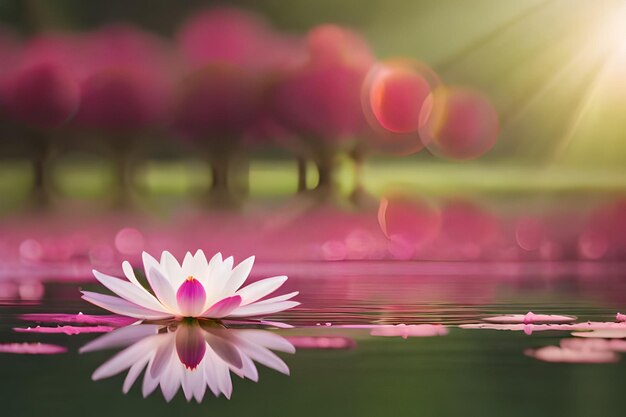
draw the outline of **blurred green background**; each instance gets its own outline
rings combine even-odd
[[[622,169],[626,160],[623,120],[626,64],[615,59],[626,42],[625,30],[611,30],[610,25],[626,26],[622,0],[527,0],[518,2],[491,0],[392,0],[295,1],[266,0],[217,2],[193,0],[175,4],[165,0],[86,2],[79,0],[1,0],[0,5],[0,20],[28,33],[52,29],[85,29],[113,21],[129,21],[166,35],[172,35],[183,20],[197,10],[213,5],[238,6],[260,12],[280,30],[303,32],[317,24],[329,22],[347,25],[364,34],[379,58],[409,57],[421,60],[433,67],[446,83],[467,85],[486,91],[494,101],[502,119],[503,130],[497,146],[485,159],[505,158],[513,162],[539,164],[558,162],[580,164],[588,168]]]
[[[464,191],[604,191],[623,193],[626,188],[626,81],[626,14],[621,0],[527,0],[519,2],[494,0],[389,0],[295,1],[265,0],[219,2],[192,0],[177,4],[164,0],[88,2],[78,0],[0,0],[0,20],[26,35],[49,30],[83,30],[114,21],[130,21],[171,38],[183,20],[195,11],[215,5],[237,6],[261,13],[279,30],[303,33],[316,24],[331,22],[349,26],[365,35],[379,59],[406,57],[423,61],[436,70],[447,84],[468,86],[485,92],[492,100],[500,116],[501,130],[496,146],[478,160],[460,163],[441,160],[425,151],[401,159],[378,157],[367,163],[364,182],[370,193],[380,194],[392,184],[401,184],[413,191],[441,193]],[[153,160],[142,167],[138,180],[140,187],[158,193],[177,195],[192,194],[210,182],[210,175],[202,164],[188,159],[189,155],[169,144],[159,143],[150,152]],[[296,188],[295,163],[286,151],[273,148],[253,152],[250,173],[250,191],[253,196],[290,195]],[[89,198],[101,195],[109,182],[107,161],[79,153],[67,156],[70,164],[55,170],[62,194],[71,197]],[[15,160],[3,161],[0,170],[0,189],[5,195],[18,196],[29,180],[28,166],[20,161],[20,144],[4,140],[5,155],[16,154]],[[340,183],[351,184],[350,166],[341,169]],[[308,181],[316,182],[314,171]]]

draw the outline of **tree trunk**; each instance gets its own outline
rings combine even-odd
[[[307,189],[307,162],[305,158],[301,156],[297,156],[297,193],[304,193]]]
[[[114,158],[114,171],[115,185],[114,206],[118,208],[127,208],[133,205],[135,187],[134,180],[135,162],[133,140],[129,137],[112,139],[117,142],[113,144]]]
[[[229,187],[228,181],[229,161],[229,157],[226,155],[213,155],[210,162],[211,166],[212,178],[211,193],[228,191]]]
[[[351,157],[353,161],[354,165],[354,191],[359,191],[363,190],[363,176],[365,157],[364,152],[360,149],[354,149],[351,153]]]
[[[33,161],[32,159],[33,172],[32,201],[36,209],[44,209],[49,207],[52,202],[52,184],[50,176],[50,162],[53,148],[49,137],[46,137],[42,132],[38,132],[33,135]]]
[[[336,177],[336,167],[335,154],[332,152],[326,152],[318,156],[316,163],[318,170],[318,183],[315,190],[319,195],[322,200],[330,200],[335,198],[338,193]]]

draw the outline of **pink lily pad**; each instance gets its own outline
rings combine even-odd
[[[578,363],[614,363],[619,361],[619,355],[613,351],[603,350],[577,349],[565,348],[557,346],[548,346],[536,349],[528,349],[523,352],[526,355],[542,361],[549,362]]]
[[[35,333],[54,334],[58,334],[75,335],[85,333],[104,333],[109,332],[114,330],[116,328],[109,326],[65,326],[49,327],[35,326],[37,327],[17,328],[13,328],[14,331],[21,333]]]
[[[463,324],[458,327],[465,329],[501,330],[518,331],[522,331],[529,335],[537,331],[562,331],[583,332],[588,333],[597,330],[614,330],[626,332],[626,323],[602,322],[586,322],[582,323],[560,324],[499,324],[485,323]]]
[[[65,353],[67,350],[67,348],[60,346],[51,344],[35,343],[4,343],[0,345],[0,353],[27,354],[56,354]]]
[[[297,349],[327,349],[329,350],[352,349],[356,346],[356,342],[350,338],[338,336],[294,336],[285,338]]]
[[[611,339],[579,338],[567,338],[561,340],[560,344],[562,348],[581,350],[599,350],[619,352],[626,352],[626,340],[616,339]]]
[[[614,339],[619,339],[626,338],[626,328],[618,329],[620,328],[602,328],[598,329],[595,329],[591,331],[581,331],[573,332],[571,336],[586,338],[591,338]]]
[[[573,322],[576,320],[576,316],[553,315],[539,314],[535,314],[529,311],[526,315],[516,314],[497,316],[484,318],[484,320],[491,323],[501,323],[512,324],[521,323],[525,324],[544,323],[564,323]]]
[[[434,325],[428,324],[410,325],[400,324],[395,326],[382,326],[371,330],[370,334],[373,336],[399,336],[405,339],[409,337],[422,337],[443,336],[449,332],[445,326],[438,324]]]
[[[43,313],[36,313],[32,314],[23,314],[18,317],[21,319],[27,321],[46,323],[67,324],[101,325],[118,327],[125,326],[137,321],[136,319],[115,315],[91,315],[79,313],[77,314],[65,314]]]

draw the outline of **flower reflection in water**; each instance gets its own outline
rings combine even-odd
[[[81,349],[81,353],[121,347],[125,348],[98,368],[92,375],[93,380],[105,379],[129,369],[123,385],[123,392],[127,393],[145,368],[142,389],[143,396],[147,397],[160,385],[164,398],[169,402],[181,387],[187,401],[195,400],[201,402],[208,387],[215,396],[222,394],[229,399],[233,388],[230,373],[257,382],[259,377],[255,361],[288,376],[289,368],[273,351],[295,353],[295,347],[284,338],[270,331],[258,329],[231,329],[209,320],[186,319],[181,321],[153,324],[140,324],[124,327],[90,342]]]

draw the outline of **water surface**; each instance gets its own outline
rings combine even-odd
[[[267,330],[296,345],[296,354],[276,352],[289,368],[289,377],[259,364],[259,383],[232,375],[233,389],[231,399],[217,398],[208,390],[201,403],[186,401],[181,390],[168,404],[158,388],[144,400],[141,391],[141,377],[128,394],[121,393],[126,372],[103,380],[91,381],[91,373],[115,354],[115,349],[79,354],[78,349],[101,335],[20,333],[12,329],[38,325],[20,318],[21,314],[36,313],[107,314],[79,300],[78,288],[96,287],[92,282],[80,283],[46,282],[42,300],[1,299],[0,343],[39,342],[67,347],[67,353],[50,355],[0,354],[1,386],[4,413],[14,416],[52,415],[73,416],[153,415],[288,416],[328,415],[383,416],[529,416],[623,416],[621,389],[625,368],[624,361],[607,364],[547,363],[524,355],[526,349],[558,344],[571,333],[557,330],[536,332],[461,329],[457,325],[481,322],[486,316],[527,312],[574,315],[581,321],[615,321],[615,314],[626,305],[626,276],[620,264],[433,264],[411,263],[345,263],[265,265],[265,272],[278,267],[290,275],[286,290],[299,289],[301,307],[271,317],[295,328]],[[371,326],[402,324],[443,324],[448,334],[429,337],[374,336]]]

